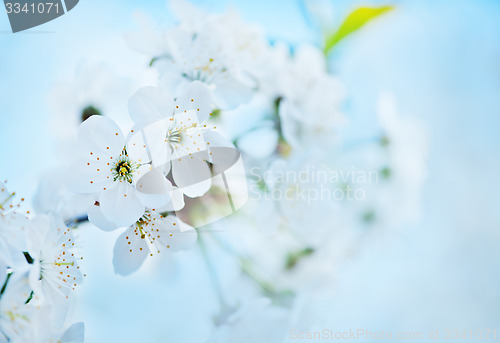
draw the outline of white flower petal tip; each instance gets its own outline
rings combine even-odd
[[[66,330],[61,338],[60,342],[63,343],[82,343],[84,342],[85,332],[85,327],[84,323],[80,322],[72,325]]]
[[[149,86],[140,89],[129,98],[128,108],[132,119],[135,123],[148,122],[153,122],[172,115],[174,111],[174,100],[168,91],[160,87],[155,87]]]
[[[192,110],[196,115],[200,123],[208,119],[212,114],[215,102],[210,89],[205,83],[198,81],[194,81],[185,85],[180,92],[180,93],[175,102],[175,109],[176,113],[180,113]]]
[[[255,92],[255,84],[248,80],[238,77],[231,77],[220,80],[222,81],[217,86],[213,93],[215,100],[215,105],[222,110],[231,110],[236,108],[243,104],[250,102]]]
[[[115,122],[108,118],[98,115],[94,115],[81,124],[78,133],[78,141],[79,145],[83,150],[87,158],[100,155],[105,156],[111,156],[119,154],[125,146],[125,140],[122,131]]]
[[[115,224],[115,223],[107,219],[103,214],[99,204],[98,203],[90,206],[89,207],[87,211],[89,222],[104,231],[113,231],[118,228],[120,227]]]
[[[248,188],[245,170],[241,156],[235,148],[216,147],[210,149],[214,157],[209,182],[202,181],[189,186],[179,188],[188,198],[185,199],[187,203],[186,208],[175,211],[178,217],[185,219],[196,228],[212,223],[232,214],[241,208],[248,201]],[[212,209],[210,215],[194,220],[188,220],[188,218],[192,218],[189,212],[193,205],[194,204]],[[173,172],[183,170],[174,166]],[[177,181],[175,173],[173,173],[174,181]],[[191,176],[185,176],[188,181]]]
[[[177,186],[189,197],[198,197],[204,195],[211,188],[211,178],[212,176],[209,168],[205,160],[201,158],[186,158],[173,159],[172,164],[172,176]],[[205,156],[205,154],[201,154],[201,156]]]
[[[147,246],[146,240],[141,238],[134,227],[130,227],[118,237],[114,249],[113,264],[115,273],[124,276],[130,275],[138,269],[142,265],[149,253],[148,244]]]
[[[175,216],[170,215],[165,217],[161,223],[160,231],[162,234],[160,238],[158,238],[159,242],[170,251],[176,251],[185,250],[191,248],[195,243],[197,239],[198,235],[197,231],[191,226],[185,223]]]
[[[125,227],[132,225],[144,214],[145,206],[137,195],[136,191],[127,181],[119,181],[114,187],[101,193],[99,201],[102,213],[107,220],[114,223],[118,226]]]

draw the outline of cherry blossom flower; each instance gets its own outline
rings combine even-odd
[[[53,86],[48,95],[48,104],[50,108],[49,128],[53,133],[57,150],[60,154],[61,164],[73,156],[76,143],[76,133],[81,123],[93,115],[102,115],[120,121],[127,118],[121,115],[126,109],[126,100],[135,87],[142,83],[141,79],[152,79],[147,72],[143,72],[139,75],[132,75],[133,71],[129,70],[125,78],[116,71],[116,64],[110,65],[104,62],[90,61],[86,60],[78,64],[73,77],[58,82]]]
[[[140,146],[145,141],[154,167],[162,167],[165,176],[171,171],[173,180],[178,188],[189,197],[196,197],[204,195],[211,188],[211,172],[207,162],[212,161],[211,147],[217,145],[232,145],[215,131],[214,127],[206,123],[212,112],[211,96],[206,86],[198,80],[189,84],[179,96],[174,99],[167,90],[159,87],[146,87],[137,91],[129,100],[129,110],[132,118],[137,124],[134,129],[135,135],[130,138],[130,143]]]
[[[75,239],[70,229],[66,227],[61,218],[54,215],[48,216],[38,216],[31,220],[28,241],[28,252],[30,261],[29,279],[31,287],[33,291],[33,304],[40,304],[47,303],[56,305],[56,310],[54,323],[63,323],[69,303],[67,301],[75,287],[82,282],[82,274],[77,263],[78,259],[75,244]]]
[[[164,205],[170,201],[170,182],[164,178],[144,178],[144,183],[137,183],[139,179],[152,169],[145,145],[138,146],[128,145],[120,129],[112,120],[99,116],[94,116],[83,122],[79,130],[79,142],[86,156],[78,162],[73,168],[75,172],[72,189],[80,193],[94,193],[104,216],[110,221],[120,226],[129,226],[136,222],[144,213],[146,206]],[[145,192],[140,189],[148,189],[150,193]],[[148,181],[155,183],[148,185]]]
[[[34,314],[33,308],[30,306],[26,306],[27,299],[29,299],[31,291],[27,275],[23,273],[12,274],[4,291],[0,296],[0,342],[9,342],[10,340],[15,341],[14,338],[22,335],[28,328],[30,324],[31,318]]]
[[[281,93],[282,97],[279,108],[279,112],[284,139],[295,148],[304,148],[313,145],[318,148],[328,148],[337,138],[336,132],[345,122],[342,111],[342,107],[345,96],[345,89],[337,78],[327,73],[325,58],[320,50],[314,47],[305,45],[298,48],[293,57],[282,71],[284,73]]]
[[[166,250],[173,252],[189,248],[195,243],[197,236],[197,232],[174,215],[166,215],[160,214],[156,211],[151,210],[146,212],[136,223],[124,231],[118,238],[114,248],[113,266],[116,273],[125,276],[130,274],[137,270],[142,264],[148,255],[153,256],[154,253],[159,253]]]
[[[199,81],[206,84],[214,97],[214,103],[218,108],[225,109],[234,108],[250,100],[256,84],[237,61],[251,60],[252,56],[260,56],[257,49],[246,49],[254,39],[249,38],[244,41],[235,38],[242,29],[234,24],[234,30],[229,26],[220,23],[221,18],[217,17],[207,20],[195,20],[206,16],[201,11],[190,5],[176,2],[174,6],[181,18],[181,22],[178,26],[171,28],[164,32],[155,32],[147,21],[143,19],[143,28],[142,32],[130,34],[126,37],[128,43],[131,47],[142,52],[157,54],[153,58],[154,64],[160,71],[163,86],[176,96],[180,94],[185,86],[193,81]],[[226,19],[235,16],[229,13],[224,19],[227,23],[239,23],[236,19],[230,21]],[[249,36],[255,37],[251,29]]]
[[[9,281],[4,291],[1,295],[0,308],[0,342],[48,342],[83,343],[84,333],[84,327],[83,323],[76,323],[65,329],[54,327],[54,320],[53,311],[58,309],[54,304],[34,305],[32,302],[32,293],[27,274],[23,273],[14,273],[9,279]]]

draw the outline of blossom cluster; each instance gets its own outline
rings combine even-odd
[[[2,185],[0,196],[0,269],[0,298],[0,341],[83,341],[83,324],[75,324],[64,330],[69,303],[75,286],[81,281],[74,236],[86,221],[105,231],[121,230],[113,250],[113,270],[123,277],[136,272],[147,258],[163,251],[175,252],[191,248],[198,242],[206,258],[205,242],[223,250],[240,265],[242,278],[252,280],[260,295],[240,293],[238,301],[223,299],[229,289],[217,290],[222,304],[209,342],[245,342],[244,330],[257,320],[273,343],[281,341],[294,313],[295,319],[307,316],[307,307],[298,301],[306,295],[319,294],[333,286],[340,261],[358,248],[359,242],[375,232],[394,229],[419,216],[420,188],[425,180],[426,132],[417,120],[399,115],[393,93],[381,92],[377,109],[379,130],[359,143],[349,138],[349,114],[346,106],[347,88],[332,70],[327,48],[307,44],[291,47],[283,42],[270,43],[260,26],[247,23],[233,10],[220,14],[208,13],[186,2],[173,0],[170,5],[179,22],[171,28],[159,29],[146,17],[140,16],[141,29],[125,36],[127,45],[146,56],[157,77],[148,85],[136,89],[130,96],[128,87],[121,99],[129,111],[114,116],[102,108],[112,109],[117,97],[74,87],[84,101],[54,108],[57,119],[74,112],[74,122],[81,122],[78,127],[66,126],[59,145],[72,148],[70,154],[64,154],[64,175],[53,173],[42,179],[34,202],[37,216],[29,218],[11,209],[13,195]],[[301,181],[299,176],[312,170],[339,175],[353,171],[376,172],[376,180],[357,185],[354,178]],[[355,188],[364,195],[352,201],[328,197],[309,199],[304,194],[344,191]],[[100,71],[90,88],[104,90],[109,88]],[[131,126],[119,125],[124,116],[132,122]],[[212,233],[210,228],[222,229],[226,234]],[[292,177],[266,178],[272,174]]]
[[[18,212],[20,204],[15,205],[13,201],[15,193],[10,193],[5,184],[0,182],[0,325],[0,342],[83,342],[83,323],[76,323],[66,328],[66,316],[75,287],[81,282],[83,277],[78,265],[79,260],[76,239],[71,229],[67,227],[61,218],[56,215],[39,215],[29,219],[23,214]]]

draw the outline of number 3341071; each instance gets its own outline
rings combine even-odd
[[[58,13],[60,9],[59,7],[59,3],[46,2],[46,3],[41,2],[36,4],[34,3],[29,4],[25,3],[24,4],[16,3],[5,3],[7,14],[15,13],[13,14],[27,13],[25,14],[32,13],[37,13],[41,14],[44,13],[48,14],[53,12]]]

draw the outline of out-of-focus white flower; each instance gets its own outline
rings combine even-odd
[[[112,67],[103,63],[95,63],[85,62],[78,65],[73,79],[63,81],[54,85],[49,94],[49,103],[51,115],[49,124],[57,143],[56,149],[66,159],[72,158],[76,144],[76,133],[80,124],[92,115],[103,115],[116,120],[127,119],[120,114],[126,112],[126,100],[133,90],[135,85],[140,86],[143,81],[130,78],[130,72],[126,78],[119,76]]]
[[[86,194],[78,194],[71,191],[68,187],[71,180],[71,170],[68,168],[55,168],[43,174],[39,181],[37,190],[33,199],[33,205],[36,212],[42,214],[58,213],[63,219],[71,221],[80,218],[86,214],[88,205],[93,199],[92,195]]]
[[[265,125],[261,127],[253,130],[252,130],[246,134],[238,140],[238,147],[243,151],[254,158],[260,159],[264,159],[270,156],[275,153],[278,145],[279,136],[275,128],[271,125]]]
[[[220,33],[221,37],[225,37],[224,48],[229,52],[238,68],[251,73],[265,61],[266,56],[269,46],[265,33],[262,27],[254,23],[247,23],[236,10],[231,8],[222,13],[208,13],[188,2],[183,0],[172,0],[170,3],[170,8],[179,20],[178,25],[184,29],[196,33],[207,31]]]
[[[421,207],[422,189],[427,179],[427,160],[429,148],[429,138],[428,131],[424,124],[416,118],[411,116],[404,116],[399,113],[396,100],[394,94],[389,92],[382,92],[379,97],[378,110],[378,117],[383,130],[382,148],[385,152],[385,165],[380,166],[381,173],[381,185],[377,194],[372,197],[373,206],[382,214],[384,218],[389,219],[393,226],[403,223],[412,223],[419,219],[421,214]],[[399,210],[394,211],[395,207]]]
[[[347,204],[343,207],[346,213],[345,217],[352,220],[352,225],[362,224],[386,229],[402,227],[402,225],[415,223],[419,219],[421,212],[421,192],[427,178],[427,169],[426,162],[429,146],[429,139],[427,130],[423,123],[414,117],[399,114],[393,93],[384,92],[380,94],[378,106],[378,117],[381,129],[380,136],[370,144],[361,146],[342,158],[342,164],[348,168],[354,166],[369,173],[376,173],[376,177],[371,177],[369,181],[359,185],[364,194],[363,201]]]
[[[54,326],[54,315],[53,317],[54,304],[33,305],[32,300],[32,294],[27,275],[22,273],[15,272],[10,278],[4,292],[0,296],[0,342],[39,342],[83,343],[84,333],[84,327],[83,323],[78,323],[74,324],[65,330]]]
[[[22,215],[15,213],[11,213],[4,215],[0,215],[0,253],[9,267],[17,269],[19,268],[23,269],[26,262],[23,255],[23,251],[26,251],[26,228],[28,225],[28,219]]]
[[[80,145],[86,156],[73,167],[74,175],[74,180],[71,185],[73,190],[82,193],[95,193],[104,216],[110,221],[120,226],[129,226],[136,222],[144,213],[146,206],[159,207],[169,202],[171,185],[169,181],[164,178],[145,178],[143,183],[136,184],[139,179],[151,170],[150,161],[145,144],[140,146],[127,143],[120,129],[112,120],[99,116],[94,116],[83,122],[79,130],[78,137]],[[152,191],[148,194],[140,189],[148,189]]]
[[[189,248],[195,243],[197,236],[197,232],[174,215],[164,215],[160,214],[156,211],[151,210],[146,212],[136,223],[124,231],[118,238],[114,248],[114,253],[113,262],[115,273],[125,276],[131,274],[139,268],[147,257],[149,255],[153,256],[153,253],[164,251],[170,251],[174,252]]]
[[[296,50],[293,58],[283,72],[284,87],[282,91],[282,99],[280,103],[279,113],[281,121],[283,135],[288,143],[295,148],[307,149],[312,146],[328,150],[337,138],[336,130],[343,125],[345,121],[342,112],[342,104],[345,97],[345,89],[338,79],[327,73],[325,58],[319,49],[311,46],[303,45]]]
[[[194,33],[181,28],[173,28],[167,31],[166,37],[169,48],[169,58],[160,64],[163,85],[177,96],[189,82],[198,81],[205,83],[213,93],[215,105],[219,108],[224,109],[234,108],[250,100],[253,93],[253,85],[251,80],[234,67],[232,52],[224,48],[225,38],[221,33],[212,31],[208,28],[201,32]]]
[[[320,245],[324,242],[326,238],[334,234],[339,226],[341,213],[338,201],[337,185],[333,184],[329,172],[322,166],[322,162],[326,160],[326,155],[313,151],[292,154],[288,159],[276,159],[270,166],[259,178],[263,192],[258,198],[270,199],[274,201],[275,211],[268,212],[268,216],[277,216],[279,225],[291,231],[299,240],[303,244],[309,247]],[[324,221],[324,213],[328,213],[331,219],[327,222]]]
[[[29,328],[22,336],[23,342],[36,342],[59,343],[84,343],[84,335],[85,327],[82,322],[76,323],[65,329],[57,329],[52,327],[51,318],[47,313],[49,309],[42,307],[35,310],[36,315],[32,318],[32,322]]]
[[[414,117],[400,115],[397,106],[397,102],[394,94],[389,92],[382,92],[379,97],[378,110],[378,117],[385,134],[385,141],[394,177],[401,181],[401,184],[408,184],[408,186],[420,189],[426,179],[427,173],[427,167],[426,163],[429,147],[429,138],[427,129],[421,121]]]
[[[29,327],[31,323],[31,319],[34,314],[34,307],[25,305],[30,296],[31,291],[27,275],[23,273],[16,273],[11,276],[7,285],[4,291],[0,296],[0,342],[17,342],[16,338],[21,336]]]
[[[261,31],[255,28],[242,24],[234,12],[229,12],[224,15],[212,15],[205,13],[188,3],[174,1],[172,5],[180,20],[179,25],[170,29],[163,33],[158,33],[151,29],[152,25],[147,23],[142,18],[143,26],[142,33],[129,34],[126,38],[130,46],[142,52],[158,54],[152,56],[155,65],[160,70],[163,85],[175,96],[179,94],[187,83],[194,81],[200,81],[206,84],[214,96],[215,104],[218,108],[225,109],[234,108],[250,100],[253,93],[254,83],[248,72],[258,59],[262,58],[261,50],[267,47]]]
[[[271,304],[270,299],[257,299],[248,305],[227,318],[224,322],[220,324],[210,336],[207,342],[212,343],[220,343],[239,342],[243,343],[266,342],[283,342],[288,334],[287,330],[290,319],[290,313],[288,309],[282,308]]]

